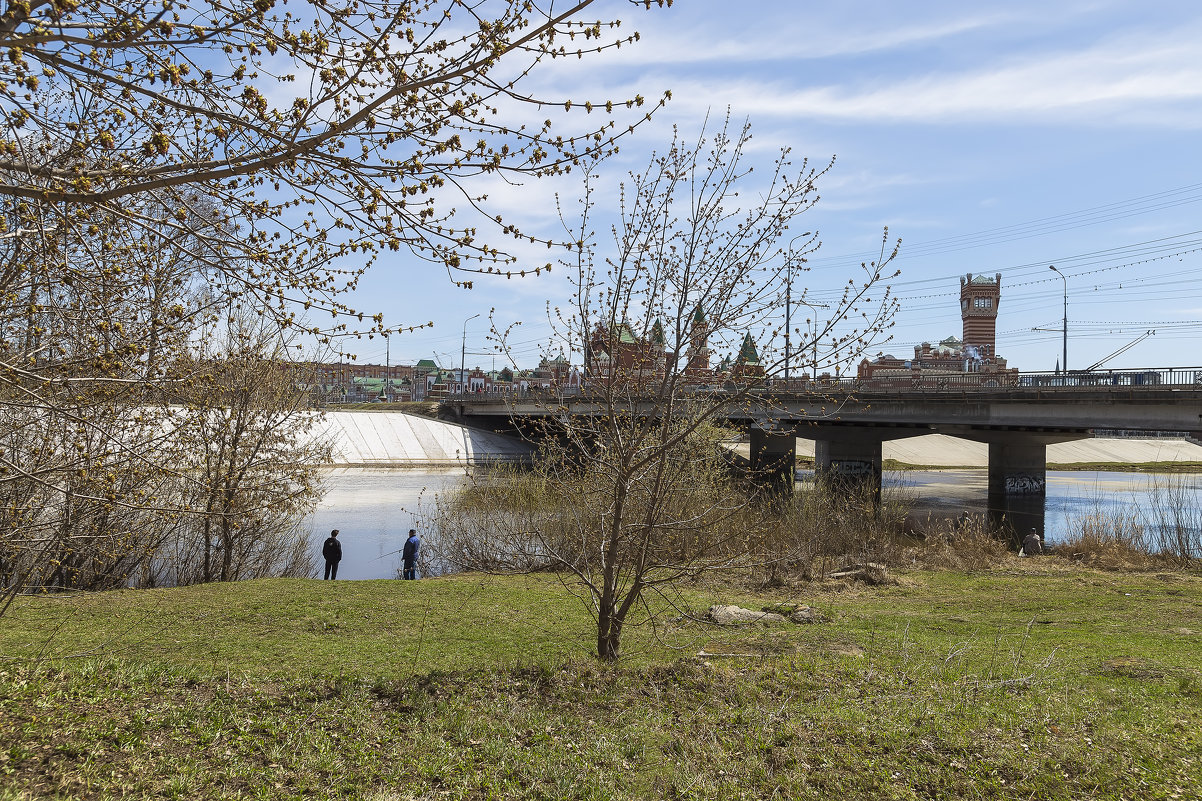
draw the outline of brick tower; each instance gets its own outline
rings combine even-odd
[[[697,378],[710,372],[710,355],[708,347],[708,322],[705,313],[699,303],[694,312],[689,332],[689,343],[686,355],[686,374]]]
[[[996,355],[996,319],[1000,302],[1000,272],[993,277],[968,275],[961,279],[961,304],[963,327],[963,348],[967,357],[978,361],[993,360]]]

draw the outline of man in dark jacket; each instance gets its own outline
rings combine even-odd
[[[342,557],[342,551],[340,542],[337,538],[340,530],[334,529],[323,545],[322,553],[325,560],[325,569],[324,580],[332,580],[336,579],[338,564]]]
[[[414,529],[410,529],[408,538],[405,543],[403,550],[403,579],[408,580],[417,580],[416,564],[421,542],[419,537]]]

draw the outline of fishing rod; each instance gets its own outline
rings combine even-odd
[[[401,553],[404,549],[403,547],[388,553],[386,553],[374,558],[374,559],[370,561],[377,561],[391,555]]]

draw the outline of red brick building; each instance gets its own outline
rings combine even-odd
[[[968,273],[965,277],[960,279],[961,289],[961,313],[963,325],[963,351],[969,357],[984,361],[994,358],[996,351],[996,320],[1000,303],[1001,274],[997,273],[993,278]]]
[[[960,300],[962,324],[962,340],[951,335],[933,346],[927,341],[915,347],[913,359],[903,359],[886,354],[873,360],[864,359],[859,365],[857,374],[860,379],[887,380],[900,385],[922,386],[972,374],[982,381],[1004,383],[1016,379],[1018,370],[1008,368],[1006,360],[996,353],[996,320],[1000,304],[1001,274],[990,277],[969,274],[960,279]]]

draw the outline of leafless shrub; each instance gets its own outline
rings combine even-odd
[[[759,555],[761,566],[758,571],[767,584],[790,578],[810,580],[852,563],[897,564],[900,554],[900,531],[911,501],[899,486],[888,486],[883,489],[879,505],[872,486],[857,484],[833,484],[818,480],[798,490],[791,502],[780,507],[771,535],[766,538]]]
[[[992,568],[1004,562],[1011,553],[1008,534],[989,524],[987,517],[979,515],[962,520],[928,520],[923,528],[925,536],[921,544],[909,549],[913,562],[927,567],[958,570],[980,570]]]
[[[1145,540],[1152,551],[1184,567],[1195,566],[1202,558],[1202,494],[1196,486],[1187,482],[1180,476],[1160,476],[1155,480],[1146,508],[1141,513],[1145,531]]]
[[[1089,511],[1066,520],[1066,533],[1051,551],[1055,555],[1071,559],[1101,569],[1120,570],[1148,567],[1155,559],[1142,517],[1138,509],[1110,506],[1103,497],[1097,497]]]

